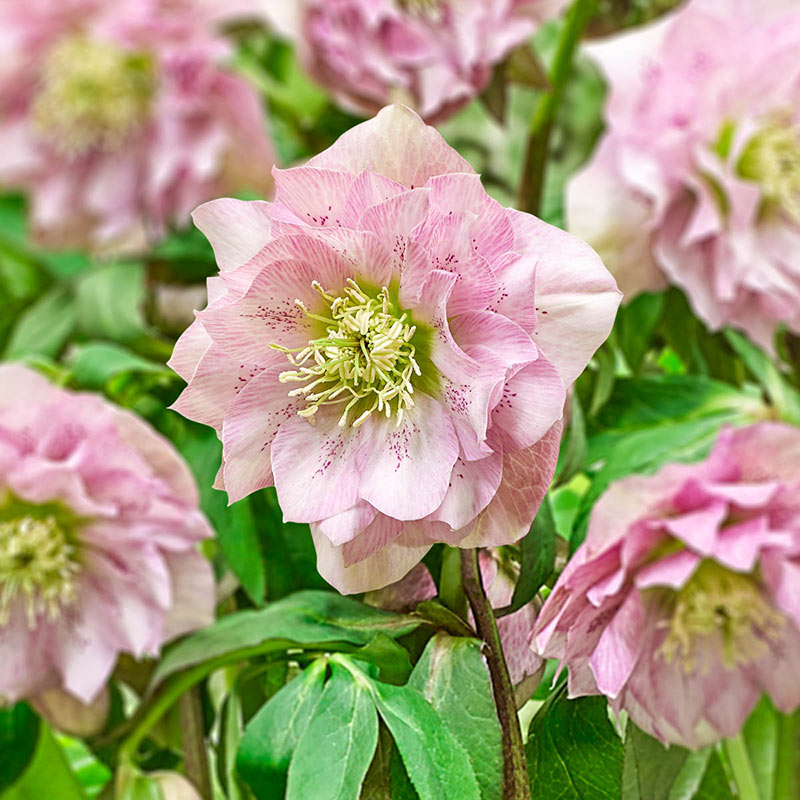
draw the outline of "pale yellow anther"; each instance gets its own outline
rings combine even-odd
[[[304,396],[307,406],[297,413],[311,421],[318,408],[324,405],[345,404],[338,425],[360,427],[375,410],[390,418],[394,414],[401,422],[404,409],[412,407],[412,377],[423,374],[415,357],[416,348],[411,341],[416,329],[408,320],[407,313],[398,314],[385,286],[372,297],[353,278],[348,280],[340,295],[334,296],[315,281],[313,285],[328,306],[326,314],[312,313],[300,299],[295,301],[309,319],[325,325],[325,335],[294,351],[279,346],[296,369],[279,374],[280,382],[307,382],[305,386],[289,391],[290,397]],[[302,366],[311,361],[313,366]]]
[[[766,598],[757,575],[736,573],[714,562],[707,561],[702,563],[687,584],[675,594],[671,617],[665,624],[669,631],[659,652],[669,661],[677,660],[688,674],[699,668],[704,672],[711,668],[713,662],[709,655],[715,647],[721,647],[723,665],[729,668],[754,662],[765,654],[769,641],[779,638],[785,623],[784,618]]]
[[[45,615],[54,622],[76,598],[77,576],[81,567],[76,551],[65,530],[53,516],[39,518],[26,514],[0,523],[0,627],[7,624],[18,599],[22,602],[29,627],[34,628],[40,616]]]

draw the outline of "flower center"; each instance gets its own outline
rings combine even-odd
[[[767,127],[752,138],[746,146],[737,165],[739,173],[742,177],[756,182],[760,187],[765,200],[777,203],[795,222],[800,222],[800,131],[795,125],[779,122]]]
[[[443,11],[444,0],[398,0],[399,5],[402,10],[410,14],[416,14],[422,16],[431,17],[435,19],[439,18]]]
[[[29,627],[34,628],[38,616],[46,613],[51,621],[58,619],[64,609],[74,601],[76,594],[76,579],[80,566],[74,546],[70,543],[66,532],[53,516],[38,518],[29,514],[0,522],[0,626],[7,625],[14,602],[21,596],[24,600]]]
[[[297,369],[280,373],[281,382],[299,382],[305,384],[289,392],[289,396],[304,396],[307,405],[297,413],[311,421],[322,405],[344,404],[338,425],[358,427],[374,412],[383,413],[388,418],[395,416],[399,427],[406,409],[414,405],[412,380],[421,374],[413,339],[416,329],[405,312],[400,313],[391,300],[386,286],[373,296],[362,289],[356,281],[350,279],[341,296],[332,296],[315,281],[313,285],[319,292],[327,308],[326,315],[311,313],[300,300],[295,300],[308,318],[325,326],[325,335],[309,341],[306,347],[293,350],[273,345],[284,352]]]
[[[118,147],[146,120],[155,88],[154,68],[151,58],[145,54],[127,51],[112,44],[77,36],[61,40],[47,55],[42,66],[40,85],[33,104],[33,118],[36,129],[55,149],[67,156],[79,156],[95,149],[111,150]]]
[[[713,562],[703,562],[688,583],[676,594],[672,617],[668,622],[669,634],[659,650],[668,661],[678,658],[687,674],[697,668],[698,640],[713,635],[719,636],[722,644],[723,664],[729,669],[756,661],[766,652],[769,640],[773,640],[779,636],[785,623],[783,618],[763,596],[759,581],[755,575],[735,573]]]

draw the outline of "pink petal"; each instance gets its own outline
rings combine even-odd
[[[488,311],[476,311],[455,316],[450,322],[450,332],[461,349],[468,353],[473,346],[486,347],[502,360],[504,368],[527,363],[536,360],[538,352],[529,335],[520,327],[509,319],[499,314]]]
[[[508,544],[517,541],[528,532],[551,481],[555,470],[561,433],[560,420],[534,445],[524,450],[503,455],[503,479],[494,497],[486,509],[479,516],[474,526],[470,526],[466,536],[459,545],[463,547],[489,546]]]
[[[211,340],[200,321],[196,319],[184,333],[183,333],[176,343],[171,358],[166,364],[187,382],[191,379],[198,362],[211,344]]]
[[[167,558],[172,581],[172,603],[164,623],[164,637],[165,641],[208,626],[213,622],[216,602],[215,583],[213,571],[209,562],[198,552],[192,550],[182,553],[170,553]]]
[[[630,676],[638,660],[642,645],[640,631],[645,620],[645,614],[639,592],[634,590],[630,592],[600,637],[599,641],[590,658],[589,663],[594,674],[600,692],[611,698],[615,698],[620,692]]]
[[[355,179],[351,173],[308,167],[295,167],[287,170],[273,168],[272,172],[275,182],[275,202],[287,207],[307,225],[326,227],[340,227],[347,194]]]
[[[375,518],[378,512],[366,502],[360,502],[354,507],[341,512],[316,523],[317,529],[327,537],[333,546],[340,546],[350,541],[360,534]]]
[[[363,560],[345,565],[343,547],[334,547],[326,537],[318,531],[316,525],[312,525],[312,534],[317,552],[317,569],[324,579],[344,595],[374,590],[399,580],[416,565],[430,548],[430,541],[421,544],[417,528],[420,523],[410,523],[411,530],[405,535],[401,532],[399,536]]]
[[[374,118],[347,131],[329,148],[309,161],[308,166],[326,169],[341,170],[356,174],[368,169],[412,188],[424,185],[430,177],[450,172],[472,172],[471,166],[454,149],[450,147],[435,129],[424,124],[418,115],[406,106],[392,105],[381,110]]]
[[[222,427],[224,484],[231,503],[259,489],[272,485],[273,481],[271,457],[271,446],[279,430],[289,422],[299,421],[309,427],[311,426],[296,415],[305,404],[302,399],[289,397],[290,385],[279,381],[278,376],[285,369],[283,364],[265,370],[252,378],[238,394],[225,419]]]
[[[562,416],[566,395],[564,384],[554,366],[542,355],[539,359],[525,366],[504,385],[501,398],[491,413],[490,440],[499,442],[505,452],[525,449],[541,439]]]
[[[596,350],[610,333],[621,297],[614,281],[595,252],[580,240],[533,217],[511,210],[510,214],[516,237],[515,248],[520,253],[538,256],[536,279],[536,303],[539,315],[534,339],[557,369],[566,385],[570,385],[583,370]]]
[[[285,521],[315,522],[332,516],[355,506],[361,498],[359,490],[367,470],[372,468],[373,443],[368,424],[356,429],[337,425],[342,411],[338,406],[321,407],[314,419],[314,425],[296,415],[282,423],[273,441],[271,453],[275,485]]]
[[[696,552],[705,555],[710,555],[714,548],[719,533],[720,527],[728,515],[728,509],[726,504],[717,502],[710,505],[706,508],[677,517],[667,518],[654,523],[664,528]]]
[[[427,395],[418,392],[414,394],[415,406],[406,411],[401,426],[396,428],[395,421],[381,418],[370,420],[371,456],[364,470],[359,490],[359,495],[382,513],[400,520],[420,519],[435,511],[441,504],[448,489],[452,468],[459,454],[458,441],[453,425],[444,406]]]
[[[503,457],[501,453],[494,452],[485,458],[473,461],[465,461],[458,457],[451,473],[449,487],[442,503],[430,517],[446,523],[454,530],[462,529],[477,516],[489,503],[494,496],[501,482]]]
[[[507,253],[492,264],[498,285],[494,298],[488,303],[488,309],[512,320],[531,336],[536,328],[537,316],[535,304],[536,268],[538,257],[513,253]]]
[[[635,584],[637,588],[642,590],[657,586],[662,586],[677,590],[683,588],[694,573],[701,560],[700,556],[690,550],[683,550],[658,559],[640,569],[637,573],[635,579]]]
[[[213,247],[220,270],[224,272],[235,269],[248,261],[260,251],[271,239],[271,221],[269,215],[270,204],[262,201],[246,201],[224,198],[203,204],[193,212],[192,217],[197,227],[206,235]]]

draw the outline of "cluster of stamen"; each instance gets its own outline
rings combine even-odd
[[[785,624],[782,615],[764,598],[757,575],[734,573],[713,562],[703,562],[685,586],[676,594],[671,619],[663,624],[670,630],[659,651],[667,661],[678,660],[687,674],[698,668],[698,657],[708,649],[700,640],[716,635],[721,642],[723,663],[728,669],[754,662],[764,655],[771,641],[779,637]],[[710,670],[711,661],[707,658],[701,666]]]
[[[38,132],[53,148],[67,156],[76,157],[94,150],[112,150],[121,146],[147,119],[155,86],[154,70],[151,58],[144,54],[129,51],[111,44],[77,35],[65,39],[55,45],[45,57],[40,74],[40,84],[33,102],[32,112],[34,125]]]
[[[0,522],[0,626],[6,625],[18,600],[23,601],[29,627],[34,628],[40,616],[45,615],[52,621],[57,620],[65,608],[75,600],[77,580],[80,564],[74,547],[70,542],[65,530],[53,516],[40,518],[28,515]]]
[[[326,325],[326,335],[308,342],[306,347],[294,350],[272,345],[285,353],[296,369],[280,373],[281,382],[297,382],[305,384],[290,391],[289,396],[303,396],[307,404],[297,413],[313,423],[315,415],[323,405],[344,405],[338,425],[358,427],[374,412],[383,414],[388,418],[395,416],[397,426],[401,424],[405,410],[414,406],[412,379],[422,374],[415,356],[416,349],[412,341],[416,328],[405,313],[399,313],[390,299],[388,290],[384,287],[374,297],[367,293],[351,278],[340,296],[333,296],[316,281],[313,285],[328,308],[327,314],[314,314],[299,300],[295,301],[308,318]]]
[[[765,200],[776,203],[795,221],[800,223],[800,129],[791,123],[783,122],[776,122],[755,135],[746,146],[738,163],[738,170],[741,176],[758,184]]]
[[[429,17],[436,19],[440,17],[442,12],[443,0],[398,0],[401,8],[408,13]]]

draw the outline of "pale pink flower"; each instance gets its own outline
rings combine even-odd
[[[197,550],[198,543],[212,533],[198,506],[197,490],[190,472],[170,444],[131,413],[117,408],[97,396],[63,391],[23,366],[0,366],[0,653],[0,698],[10,702],[61,688],[84,703],[91,703],[102,690],[120,652],[139,657],[157,655],[163,641],[213,621],[214,582],[209,563]]]
[[[530,632],[536,620],[536,609],[533,603],[529,603],[518,610],[497,619],[498,630],[511,681],[514,686],[518,706],[522,706],[535,690],[541,677],[541,670],[544,660],[529,647]],[[426,566],[420,563],[399,581],[367,595],[364,601],[381,608],[402,612],[412,611],[420,602],[432,599],[437,593],[436,586]],[[479,565],[484,589],[493,608],[500,609],[510,604],[518,578],[519,568],[495,548],[479,552]],[[470,610],[468,617],[470,624],[475,624]]]
[[[610,330],[620,297],[613,280],[592,250],[574,237],[490,199],[466,161],[406,106],[393,106],[348,132],[305,167],[275,171],[276,202],[213,201],[196,210],[194,219],[213,244],[222,275],[209,281],[209,306],[179,340],[170,364],[189,384],[174,407],[186,416],[217,428],[223,443],[223,465],[217,481],[233,501],[274,483],[286,520],[311,523],[321,575],[343,592],[374,589],[402,578],[436,540],[466,546],[511,543],[526,533],[551,479],[557,454],[565,392]]]
[[[594,245],[618,280],[626,298],[673,283],[684,289],[697,314],[714,330],[729,324],[740,327],[768,349],[780,322],[800,332],[800,58],[800,13],[794,0],[694,0],[675,13],[650,26],[591,47],[609,83],[607,130],[590,164],[568,186],[568,228]]]
[[[292,8],[300,54],[311,74],[322,83],[344,107],[359,113],[372,114],[389,102],[401,100],[413,106],[427,121],[439,120],[451,115],[487,87],[494,66],[518,46],[524,44],[543,21],[555,17],[566,4],[566,0],[287,0],[276,25],[285,31],[288,8]],[[268,13],[274,20],[275,10]]]
[[[201,202],[231,191],[267,189],[272,155],[257,94],[244,81],[220,65],[231,56],[229,45],[213,30],[222,12],[209,0],[30,0],[0,3],[0,184],[30,192],[32,229],[44,243],[86,247],[101,251],[139,249],[164,234],[165,226],[187,224],[191,210]]]
[[[534,644],[544,656],[560,659],[569,667],[569,695],[606,694],[615,710],[626,710],[637,725],[663,741],[697,748],[736,734],[763,692],[768,694],[780,711],[788,712],[800,706],[800,484],[800,430],[784,424],[768,423],[722,432],[710,456],[702,463],[666,466],[655,476],[624,478],[609,489],[592,511],[587,539],[568,564],[542,610],[534,632]]]

